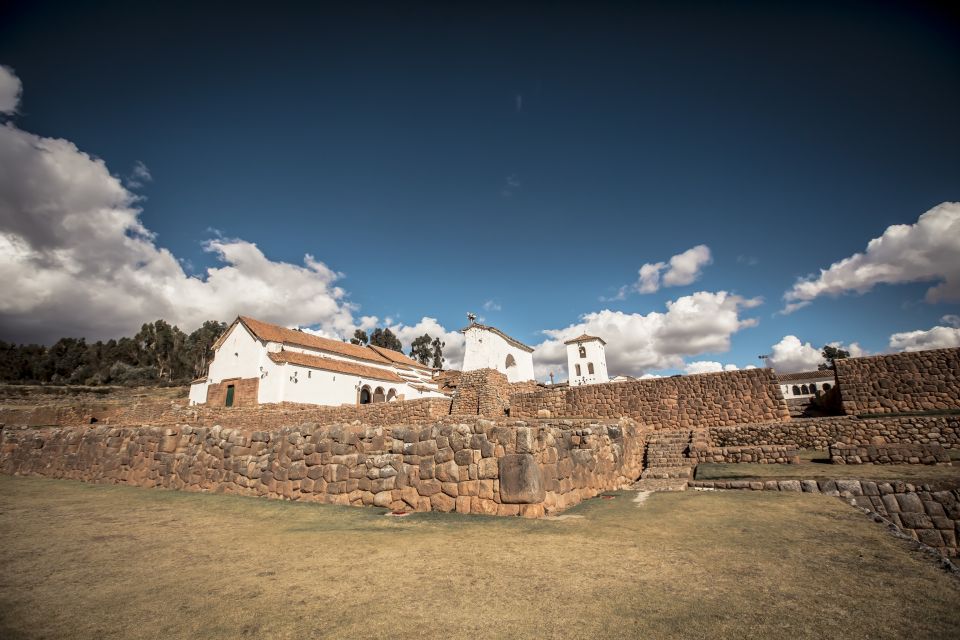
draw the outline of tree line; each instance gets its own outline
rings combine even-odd
[[[50,346],[34,344],[18,345],[0,341],[0,380],[7,382],[97,385],[124,385],[181,384],[205,375],[212,354],[211,347],[228,326],[224,323],[210,320],[189,335],[162,319],[144,324],[135,336],[88,343],[85,338],[63,337]]]
[[[0,340],[0,381],[38,384],[121,385],[133,386],[163,384],[183,384],[205,375],[211,358],[213,345],[229,326],[225,323],[211,320],[189,334],[161,319],[151,323],[144,323],[136,336],[89,343],[83,338],[63,337],[50,346],[35,344],[14,344]],[[425,366],[442,367],[444,343],[425,334],[413,342],[409,355]],[[401,341],[387,328],[377,328],[369,335],[359,329],[350,341],[356,344],[371,344],[403,352]]]

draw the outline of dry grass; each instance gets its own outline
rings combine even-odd
[[[389,519],[378,509],[358,509],[28,478],[0,477],[0,638],[237,638],[394,637],[733,638],[768,637],[815,638],[949,637],[960,627],[960,583],[839,500],[820,496],[758,492],[654,494],[639,508],[628,492],[613,500],[592,500],[567,513],[583,517],[539,521],[431,514]]]
[[[822,479],[851,478],[881,481],[901,480],[913,483],[927,483],[950,486],[960,486],[960,466],[906,465],[838,465],[803,461],[799,464],[759,464],[749,463],[727,464],[701,464],[696,467],[696,480],[767,479]]]

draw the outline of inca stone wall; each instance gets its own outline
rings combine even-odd
[[[836,375],[845,413],[850,415],[915,412],[937,410],[960,409],[960,348],[953,348],[836,360]]]
[[[375,427],[362,425],[302,426],[253,433],[218,427],[91,427],[36,429],[7,427],[0,431],[0,472],[195,491],[209,491],[350,505],[374,505],[396,510],[436,511],[536,517],[556,512],[604,491],[626,487],[640,475],[644,448],[641,434],[633,422],[526,426],[523,422],[505,425],[475,418],[470,422],[416,426]]]
[[[779,445],[716,447],[711,447],[705,443],[693,442],[689,450],[689,457],[696,463],[748,463],[771,464],[796,464],[800,462],[799,451],[796,447]]]
[[[218,383],[210,384],[207,389],[207,405],[215,407],[225,407],[227,394],[230,386],[234,387],[233,407],[250,407],[259,405],[258,398],[259,378],[235,378],[223,380]]]
[[[461,373],[452,403],[450,412],[455,415],[480,415],[496,419],[507,415],[512,394],[535,391],[538,385],[534,381],[510,383],[505,374],[493,369],[480,369]]]
[[[354,406],[323,406],[287,403],[226,408],[222,406],[200,405],[190,407],[181,402],[87,403],[42,407],[7,407],[0,410],[0,424],[20,426],[77,426],[95,424],[119,426],[164,425],[187,423],[197,426],[225,426],[247,432],[258,430],[274,430],[286,426],[308,422],[326,424],[357,421],[369,424],[429,424],[450,413],[451,400],[446,398],[425,398],[412,400]]]
[[[853,416],[802,419],[766,424],[746,424],[729,427],[710,427],[696,437],[711,447],[728,447],[784,445],[802,449],[827,450],[831,444],[840,443],[859,445],[882,444],[938,444],[946,448],[960,448],[960,416],[898,416],[879,418],[857,418]]]
[[[581,418],[586,417],[613,418],[628,417],[654,429],[687,429],[790,420],[790,415],[774,374],[769,368],[635,381],[619,382],[554,389],[514,395],[510,397],[510,416],[528,419],[540,416]]]
[[[882,444],[856,445],[836,443],[830,446],[829,450],[831,461],[835,464],[909,464],[948,465],[952,464],[948,451],[939,444]]]
[[[689,485],[697,489],[716,490],[757,490],[810,493],[841,497],[871,514],[881,522],[885,520],[897,527],[901,532],[947,556],[957,557],[960,534],[960,489],[935,490],[932,485],[915,485],[899,481],[893,482],[876,482],[853,479],[812,480],[788,480],[750,481],[742,480],[720,481],[691,481]]]

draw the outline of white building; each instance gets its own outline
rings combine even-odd
[[[833,370],[823,370],[784,374],[776,374],[784,399],[805,398],[817,395],[832,388],[836,384]]]
[[[190,404],[245,405],[290,402],[323,405],[361,404],[443,396],[432,379],[433,371],[401,353],[380,347],[355,345],[239,316],[213,346],[214,356],[210,364],[207,377],[193,382],[190,391]]]
[[[609,381],[605,356],[605,341],[598,337],[585,334],[565,342],[567,352],[568,374],[568,383],[572,386],[591,384],[604,383]]]
[[[490,368],[504,373],[510,383],[535,379],[532,356],[533,348],[514,339],[494,327],[472,323],[461,331],[465,336],[465,350],[462,371]]]

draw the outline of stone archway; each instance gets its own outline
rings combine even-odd
[[[372,403],[381,403],[385,402],[385,390],[381,387],[377,387],[373,394]]]
[[[372,401],[372,396],[371,391],[369,386],[365,385],[361,388],[359,395],[359,402],[361,405],[366,404],[370,404]]]

